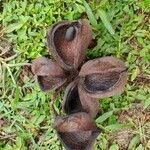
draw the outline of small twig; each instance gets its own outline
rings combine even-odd
[[[0,140],[4,140],[8,139],[14,141],[15,143],[15,139],[14,139],[16,136],[16,134],[14,134],[8,135],[4,133],[2,135],[0,132]]]
[[[7,66],[11,67],[22,66],[26,65],[31,66],[33,64],[29,63],[18,63],[16,64],[7,64]]]
[[[1,49],[2,53],[0,53],[0,56],[4,55],[6,53],[10,50],[10,46],[7,46],[4,50],[4,48],[0,46],[0,51]]]
[[[8,61],[15,59],[18,55],[17,53],[12,56],[7,58],[5,58],[5,62]]]

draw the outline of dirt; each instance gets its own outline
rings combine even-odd
[[[23,82],[24,83],[25,82],[27,78],[32,77],[33,77],[33,72],[32,74],[31,67],[26,65],[22,67],[22,72],[20,74],[20,82],[22,83]]]
[[[24,84],[25,82],[26,84],[26,82],[30,77],[30,79],[34,78],[33,74],[31,70],[31,67],[26,65],[22,67],[21,72],[19,76],[18,82],[17,83],[21,86],[25,85]],[[24,92],[27,93],[31,93],[32,92],[32,88],[28,87],[26,87]]]
[[[1,55],[3,59],[13,56],[15,53],[10,49],[12,49],[12,45],[4,38],[0,38],[0,55]]]
[[[144,109],[142,105],[138,103],[134,104],[133,103],[132,107],[127,110],[123,111],[119,114],[118,123],[123,124],[127,124],[132,122],[134,125],[134,127],[133,128],[123,129],[116,130],[116,131],[110,134],[110,143],[114,142],[117,143],[120,149],[121,150],[125,150],[127,149],[130,142],[132,138],[136,135],[141,131],[143,136],[140,137],[140,142],[144,147],[147,143],[149,139],[150,141],[150,125],[148,125],[148,123],[150,124],[150,108],[149,108],[145,110]],[[141,128],[142,130],[142,131],[140,130]]]
[[[119,123],[127,123],[129,122],[129,118],[132,119],[136,126],[138,126],[140,122],[141,123],[142,123],[143,126],[147,121],[150,121],[150,108],[149,108],[145,110],[144,109],[142,105],[143,104],[138,103],[134,103],[136,104],[133,104],[131,108],[128,109],[130,110],[123,111],[121,112],[119,117],[118,120]]]
[[[147,76],[149,75],[140,75],[136,78],[135,83],[136,85],[140,85],[144,86],[148,85],[146,86],[150,85],[150,77]]]
[[[0,127],[2,127],[5,123],[6,122],[2,119],[0,119]]]

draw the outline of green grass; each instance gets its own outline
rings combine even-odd
[[[100,109],[101,113],[100,118],[97,119],[97,125],[103,128],[104,132],[97,139],[94,149],[103,150],[108,149],[113,150],[117,150],[118,146],[115,141],[110,144],[108,138],[109,132],[126,127],[130,129],[131,125],[117,124],[118,117],[117,112],[124,108],[128,108],[133,102],[140,102],[147,109],[150,105],[150,27],[150,0],[124,0],[120,1],[110,0],[95,0],[87,2],[84,0],[27,0],[2,0],[0,3],[0,45],[4,49],[10,49],[5,55],[0,55],[0,150],[25,150],[29,149],[36,150],[61,150],[62,148],[52,127],[53,117],[49,109],[49,103],[52,93],[45,93],[40,91],[31,74],[28,68],[23,65],[30,65],[31,61],[40,56],[44,56],[51,57],[48,53],[45,36],[48,28],[57,21],[62,20],[74,20],[83,17],[88,18],[93,30],[93,36],[97,42],[95,49],[89,49],[86,56],[90,59],[99,57],[112,55],[121,59],[125,62],[128,67],[128,83],[123,94],[109,98],[100,100]],[[133,139],[131,144],[140,149],[144,148],[148,149],[148,144],[138,143],[136,145],[136,139]],[[58,109],[59,105],[59,101],[56,99],[55,108]],[[146,141],[150,144],[150,138]],[[141,132],[135,133],[140,136]],[[6,44],[4,46],[4,40]]]

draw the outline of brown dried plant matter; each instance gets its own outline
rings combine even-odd
[[[79,19],[81,20],[73,21],[62,21],[57,23],[53,25],[49,31],[47,33],[47,41],[49,50],[53,55],[55,59],[59,64],[60,66],[66,70],[77,70],[78,68],[84,60],[85,56],[85,52],[90,44],[92,39],[92,32],[90,27],[88,23],[83,19]]]
[[[80,82],[79,82],[84,88],[84,89],[90,97],[97,98],[103,98],[112,96],[123,91],[125,83],[127,82],[127,69],[123,62],[120,60],[110,56],[109,57],[105,57],[99,58],[86,62],[82,67],[79,74],[80,80]]]
[[[63,144],[66,149],[71,150],[88,150],[92,149],[93,142],[94,142],[100,131],[96,126],[96,125],[90,116],[86,113],[78,112],[80,113],[74,113],[74,114],[63,117],[56,117],[54,125],[54,127],[56,130],[59,138]]]
[[[146,146],[147,145],[149,140],[150,140],[150,124],[149,126],[150,120],[150,108],[144,109],[142,105],[143,104],[138,103],[134,103],[129,109],[121,111],[118,115],[119,116],[118,121],[118,123],[124,124],[128,124],[132,122],[132,124],[135,126],[131,128],[127,128],[116,130],[109,135],[110,143],[113,141],[115,141],[118,145],[120,150],[124,150],[128,149],[130,142],[134,137],[140,135],[139,144],[141,143],[141,144]]]
[[[99,132],[99,131],[92,119],[95,118],[99,111],[99,104],[98,99],[100,98],[109,97],[122,92],[127,81],[127,69],[122,61],[113,57],[108,57],[98,58],[87,62],[82,66],[85,60],[85,53],[92,40],[92,31],[89,25],[86,20],[82,19],[75,21],[62,21],[55,23],[47,33],[47,39],[48,47],[49,51],[53,54],[55,60],[50,60],[44,57],[38,58],[34,61],[32,66],[32,70],[41,89],[41,90],[46,91],[56,90],[60,87],[67,85],[65,83],[70,83],[65,90],[65,94],[63,104],[64,112],[68,115],[64,117],[56,116],[54,126],[61,141],[64,146],[67,150],[91,150],[94,142]],[[53,100],[50,105],[53,106]]]
[[[91,96],[88,96],[81,85],[78,85],[78,80],[73,81],[75,82],[70,83],[66,89],[64,99],[63,105],[64,111],[67,114],[71,114],[77,112],[85,112],[89,114],[92,118],[95,118],[99,111],[99,104],[98,99],[90,97]]]
[[[32,67],[32,71],[35,75],[37,82],[38,82],[41,89],[41,90],[45,91],[50,90],[54,90],[63,85],[66,81],[66,77],[65,73],[62,68],[58,65],[56,61],[48,60],[50,59],[43,57],[41,57],[33,61]]]

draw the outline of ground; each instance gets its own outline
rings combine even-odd
[[[96,121],[97,125],[104,130],[99,136],[94,146],[94,150],[115,150],[119,149],[140,150],[146,150],[150,149],[150,87],[150,0],[125,0],[121,1],[109,0],[95,0],[91,1],[79,0],[17,0],[2,0],[0,3],[0,150],[63,150],[52,127],[53,117],[49,107],[50,99],[53,93],[47,93],[41,92],[34,80],[30,67],[32,60],[40,56],[53,57],[47,52],[46,39],[46,31],[54,22],[61,20],[70,20],[82,18],[87,18],[89,21],[93,30],[93,36],[95,43],[95,47],[88,50],[86,58],[91,59],[104,56],[114,56],[123,60],[128,68],[128,82],[123,93],[109,98],[100,100],[100,114]],[[59,111],[60,100],[55,100],[55,111]],[[63,93],[60,95],[63,97]]]

